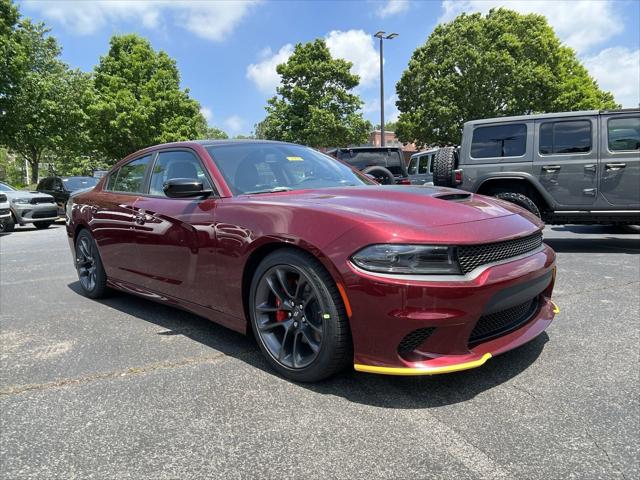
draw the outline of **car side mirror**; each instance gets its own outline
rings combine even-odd
[[[163,186],[163,190],[166,196],[172,198],[179,198],[202,197],[209,196],[212,192],[212,190],[205,190],[201,181],[195,179],[175,178],[164,182]]]

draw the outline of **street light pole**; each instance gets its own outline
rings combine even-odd
[[[384,147],[386,143],[384,125],[385,121],[384,116],[384,79],[383,56],[383,40],[391,40],[399,35],[396,33],[392,33],[388,35],[383,31],[379,31],[373,36],[379,39],[380,69],[380,116],[381,120],[380,127],[381,136],[380,145]]]

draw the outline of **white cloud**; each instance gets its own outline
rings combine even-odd
[[[206,120],[208,125],[212,125],[211,124],[213,117],[213,113],[211,109],[207,107],[203,106],[202,106],[200,110],[201,114],[203,115]]]
[[[378,81],[379,57],[374,45],[373,37],[362,30],[350,30],[348,31],[332,31],[325,36],[327,46],[334,58],[342,58],[353,63],[352,72],[360,76],[360,86],[368,86]],[[259,53],[260,62],[251,64],[247,67],[246,76],[264,93],[273,95],[280,82],[280,77],[276,71],[276,66],[287,61],[293,52],[294,48],[293,44],[285,44],[275,53],[269,48],[262,49]]]
[[[450,21],[463,12],[479,12],[486,13],[492,8],[503,7],[523,13],[536,13],[544,15],[555,30],[560,39],[579,53],[585,53],[595,46],[601,44],[623,30],[623,22],[614,11],[614,2],[610,0],[535,0],[523,1],[493,0],[444,0],[442,6],[444,11],[438,22],[446,22]]]
[[[286,62],[293,52],[293,44],[286,44],[274,55],[270,48],[264,49],[260,52],[260,57],[264,59],[256,64],[250,64],[247,68],[246,77],[253,81],[260,91],[267,94],[275,94],[276,88],[280,82],[280,77],[276,70],[277,65]]]
[[[388,0],[386,3],[378,7],[376,11],[376,15],[381,18],[383,18],[401,13],[407,11],[409,7],[409,0]]]
[[[351,30],[347,31],[331,31],[325,38],[327,45],[333,57],[338,58],[342,58],[353,63],[352,72],[356,74],[360,77],[360,86],[366,86],[371,85],[378,79],[379,71],[379,54],[375,49],[373,36],[361,30]]]
[[[247,14],[252,6],[260,0],[212,1],[204,1],[130,0],[109,0],[77,1],[63,0],[54,2],[38,0],[30,0],[23,3],[25,9],[39,13],[49,19],[59,22],[65,27],[80,35],[89,35],[115,21],[139,24],[148,29],[156,28],[167,21],[184,28],[199,37],[216,42],[224,40]]]
[[[601,89],[612,92],[617,102],[624,107],[638,107],[640,103],[640,48],[634,51],[624,47],[614,47],[605,49],[596,55],[584,59],[583,63],[590,73],[598,82]]]
[[[239,133],[244,129],[245,123],[243,119],[237,115],[233,115],[224,120],[224,124],[229,133],[232,135],[234,135]]]

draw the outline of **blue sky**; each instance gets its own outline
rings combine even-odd
[[[393,120],[397,113],[394,103],[395,87],[415,48],[424,42],[438,22],[451,20],[460,12],[485,11],[502,5],[522,12],[537,12],[545,15],[561,39],[574,48],[593,76],[625,106],[637,106],[640,100],[640,0],[507,1],[503,0],[414,1],[408,0],[374,1],[191,1],[137,0],[55,1],[23,0],[18,2],[23,15],[46,22],[63,47],[63,61],[89,72],[107,51],[109,38],[114,34],[135,32],[149,39],[155,49],[162,49],[176,60],[181,73],[182,84],[201,105],[210,125],[220,127],[232,134],[249,133],[255,123],[264,118],[266,99],[273,95],[278,81],[274,66],[288,57],[294,44],[324,36],[333,54],[354,61],[354,71],[362,76],[358,92],[365,103],[364,116],[376,124],[379,120],[378,50],[372,34],[379,30],[399,33],[400,37],[385,43],[385,97],[387,120]]]

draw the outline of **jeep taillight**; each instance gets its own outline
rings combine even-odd
[[[458,169],[454,170],[454,182],[457,186],[458,185],[463,183],[463,170],[461,169]]]

